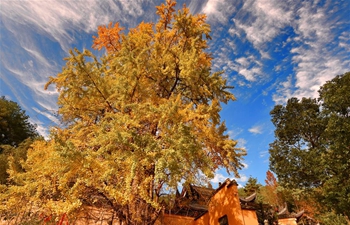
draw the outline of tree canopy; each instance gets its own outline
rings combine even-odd
[[[257,178],[249,177],[249,178],[246,183],[243,189],[245,193],[245,196],[250,196],[250,195],[255,193],[258,192],[258,191],[262,185],[258,183],[258,182]]]
[[[286,105],[278,105],[271,111],[272,121],[276,128],[275,133],[276,140],[270,144],[270,167],[277,175],[280,182],[286,187],[301,188],[312,193],[323,210],[333,210],[350,218],[350,176],[348,171],[350,171],[350,71],[327,82],[319,89],[319,99],[305,98],[301,99],[293,98],[289,99]]]
[[[35,206],[40,212],[58,216],[66,213],[72,218],[86,205],[104,204],[113,209],[119,220],[126,224],[153,224],[159,215],[162,207],[160,199],[162,194],[174,191],[181,181],[195,182],[205,177],[210,178],[218,167],[222,167],[238,176],[238,169],[242,167],[241,158],[246,152],[242,149],[236,148],[236,141],[230,139],[226,132],[225,123],[221,121],[219,113],[221,109],[220,104],[235,100],[234,96],[229,92],[227,82],[222,75],[223,71],[215,72],[211,71],[212,56],[207,51],[210,28],[205,21],[205,15],[192,15],[186,6],[176,12],[174,0],[156,7],[159,20],[156,24],[143,22],[125,33],[118,23],[98,27],[98,34],[94,39],[93,47],[100,50],[105,49],[107,53],[99,59],[88,50],[80,51],[76,49],[70,51],[70,56],[66,58],[66,65],[56,77],[51,77],[47,85],[55,84],[59,94],[58,100],[59,112],[67,127],[52,130],[50,141],[35,142],[24,165],[26,174],[13,172],[10,178],[21,186],[12,187],[3,195],[9,199],[4,207],[22,210],[15,207],[18,201],[27,201],[26,207]]]
[[[21,107],[15,102],[8,100],[3,96],[0,99],[0,184],[6,184],[8,177],[7,169],[9,169],[8,160],[9,156],[13,157],[15,164],[17,169],[20,169],[20,161],[25,159],[26,155],[27,149],[32,141],[28,139],[33,139],[39,136],[34,125],[29,122],[29,117]]]
[[[28,138],[33,138],[38,136],[35,126],[29,122],[29,117],[21,107],[15,102],[8,100],[3,96],[0,99],[0,145],[6,145],[17,146],[23,141]]]

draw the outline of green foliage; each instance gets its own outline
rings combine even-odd
[[[257,178],[249,177],[249,178],[244,187],[245,196],[248,196],[254,193],[257,193],[262,185],[258,183]]]
[[[255,206],[258,219],[258,222],[263,225],[265,220],[268,220],[269,224],[273,225],[277,220],[276,219],[275,206],[270,204],[267,203],[269,203],[266,195],[264,194],[267,194],[267,187],[260,184],[258,182],[256,178],[249,177],[249,178],[244,187],[238,190],[238,194],[239,193],[241,197],[247,197],[255,193],[257,194],[256,204]]]
[[[320,100],[328,119],[327,127],[325,131],[328,146],[327,153],[327,157],[325,165],[328,179],[325,179],[323,190],[326,194],[319,196],[322,203],[332,206],[330,209],[334,209],[336,213],[345,213],[350,220],[350,136],[350,72],[348,72],[343,75],[338,76],[325,84],[320,90]]]
[[[16,146],[26,139],[29,138],[33,138],[38,136],[34,125],[33,125],[28,121],[29,117],[26,115],[24,110],[22,110],[18,104],[12,101],[7,100],[3,95],[0,99],[0,145],[6,145]],[[2,147],[0,146],[0,151],[2,151]]]
[[[345,217],[343,215],[337,214],[332,211],[330,212],[325,212],[320,215],[317,216],[317,218],[321,223],[323,225],[347,225],[349,224]]]
[[[284,182],[284,184],[292,184],[296,187],[309,187],[318,186],[320,181],[319,178],[323,170],[315,161],[320,160],[321,152],[325,151],[320,141],[321,135],[324,133],[326,121],[323,120],[323,116],[315,99],[310,99],[304,98],[300,101],[296,98],[288,99],[287,106],[278,105],[271,111],[272,121],[276,127],[275,133],[276,139],[270,146],[270,164],[271,168],[278,176],[279,180]]]
[[[240,187],[239,189],[238,187],[238,195],[241,197],[247,197],[246,192],[245,194],[244,188]]]
[[[289,99],[286,106],[278,105],[271,111],[272,121],[276,127],[275,133],[276,139],[270,146],[270,167],[277,175],[282,185],[291,188],[301,189],[312,194],[319,204],[320,210],[333,210],[337,213],[345,215],[349,218],[350,206],[350,161],[350,72],[336,77],[322,86],[319,92],[320,96],[318,100],[303,98],[301,101],[295,98]]]
[[[31,139],[38,137],[38,134],[36,130],[34,125],[29,122],[29,118],[16,102],[7,100],[4,96],[0,98],[0,184],[7,184],[8,175],[7,171],[9,168],[8,160],[11,156],[15,162],[15,169],[18,171],[23,171],[19,162],[26,159],[26,153],[29,146],[32,141]]]

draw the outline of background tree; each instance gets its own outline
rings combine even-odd
[[[350,72],[345,73],[345,74],[337,76],[333,79],[321,87],[319,100],[322,106],[323,111],[327,118],[327,125],[324,138],[326,143],[326,147],[324,167],[327,173],[327,177],[324,177],[322,188],[322,193],[320,196],[320,201],[330,209],[335,209],[336,213],[345,214],[350,220],[350,135]]]
[[[271,203],[271,199],[272,199],[277,202],[277,194],[276,196],[277,191],[276,189],[276,192],[269,192],[271,191],[268,186],[268,185],[265,186],[259,183],[258,182],[256,178],[254,178],[250,177],[243,188],[240,188],[238,191],[240,197],[247,197],[255,193],[257,194],[257,195],[254,206],[256,210],[257,215],[259,224],[265,224],[264,221],[267,220],[268,224],[272,225],[277,223],[277,213],[276,211],[277,205],[275,205],[275,202]],[[273,182],[271,176],[268,176],[269,181]],[[266,174],[271,175],[273,176],[274,175],[271,172]],[[277,186],[276,182],[274,185],[276,185]]]
[[[25,175],[18,173],[11,174],[11,179],[20,183],[20,188],[12,188],[3,196],[10,197],[6,204],[10,205],[20,199],[27,199],[29,205],[34,205],[43,212],[50,211],[54,217],[66,213],[71,218],[85,205],[103,204],[113,209],[119,220],[126,224],[154,224],[161,211],[160,197],[167,187],[167,192],[175,190],[179,182],[183,180],[194,183],[202,173],[208,178],[212,177],[217,168],[222,167],[238,176],[237,170],[242,167],[241,158],[245,154],[244,150],[236,148],[236,141],[231,140],[225,132],[227,127],[220,119],[221,104],[235,99],[220,72],[211,72],[211,55],[206,51],[210,28],[205,21],[205,15],[191,15],[188,8],[184,7],[176,13],[174,1],[168,1],[157,8],[157,13],[161,19],[155,24],[144,22],[124,34],[118,24],[100,27],[93,48],[106,49],[107,55],[98,60],[88,49],[81,52],[75,49],[66,60],[66,65],[61,73],[51,78],[47,85],[55,84],[59,93],[59,113],[66,124],[66,128],[53,130],[50,142],[36,142],[28,155]],[[24,195],[28,198],[15,198]]]
[[[276,140],[270,144],[270,167],[276,173],[281,184],[286,187],[293,188],[302,189],[312,194],[319,204],[320,210],[328,211],[333,210],[337,213],[350,217],[350,176],[348,172],[350,167],[350,72],[340,75],[336,77],[322,86],[319,92],[321,97],[317,100],[303,98],[301,101],[295,98],[289,99],[286,106],[278,105],[271,111],[272,121],[276,127],[275,134]]]
[[[23,141],[28,138],[33,138],[38,136],[35,126],[29,122],[29,116],[26,115],[24,110],[22,110],[18,104],[12,101],[8,100],[3,96],[0,99],[0,145],[5,145],[16,146]],[[0,151],[2,150],[1,146],[0,147]]]
[[[287,106],[278,105],[271,111],[272,121],[276,127],[275,133],[276,139],[270,146],[270,168],[278,175],[278,179],[288,185],[292,185],[297,188],[302,187],[314,187],[320,185],[320,177],[325,171],[319,163],[321,154],[324,150],[324,146],[321,142],[321,137],[326,129],[326,122],[323,115],[320,110],[316,100],[304,98],[301,101],[295,97],[288,100]]]
[[[257,178],[249,177],[249,178],[246,183],[243,189],[245,193],[245,196],[249,196],[255,193],[257,193],[262,185],[258,183],[258,182]]]
[[[29,146],[33,138],[38,137],[38,134],[36,130],[34,125],[29,122],[29,118],[17,103],[6,99],[3,95],[0,99],[0,184],[6,184],[8,177],[7,169],[9,169],[8,161],[8,157],[12,156],[14,158],[17,170],[21,171],[20,161],[26,159],[26,153]]]
[[[275,209],[282,205],[284,205],[284,202],[281,202],[281,200],[283,201],[279,195],[278,190],[278,184],[277,180],[274,175],[269,169],[266,174],[265,184],[266,185],[261,188],[260,195],[262,195],[263,202],[268,204],[272,206]]]

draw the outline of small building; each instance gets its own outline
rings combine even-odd
[[[301,211],[297,213],[290,213],[288,210],[287,206],[286,205],[283,209],[278,212],[278,224],[281,225],[297,225],[298,222],[303,215],[304,214],[304,210]]]
[[[172,207],[166,210],[163,216],[160,220],[160,224],[169,225],[216,225],[258,225],[258,221],[254,202],[256,197],[256,193],[246,198],[240,198],[238,194],[238,186],[236,181],[228,179],[216,189],[200,187],[193,185],[185,185],[181,193],[177,192],[175,201]]]

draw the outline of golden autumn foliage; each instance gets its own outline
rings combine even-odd
[[[99,26],[98,29],[98,37],[94,36],[93,35],[94,41],[93,48],[100,50],[105,47],[108,53],[114,52],[119,50],[121,45],[120,40],[120,32],[124,29],[120,27],[119,28],[119,23],[115,23],[114,27],[111,21],[108,26],[109,27],[103,26]]]
[[[24,164],[26,172],[22,174],[14,171],[11,175],[14,185],[1,195],[10,198],[1,209],[12,207],[19,201],[25,201],[39,212],[55,216],[66,215],[70,218],[74,218],[84,205],[107,206],[113,209],[118,220],[126,224],[154,224],[162,210],[161,195],[174,191],[181,181],[195,182],[199,176],[212,177],[217,168],[222,167],[238,176],[237,170],[242,166],[240,161],[245,152],[241,149],[236,148],[236,141],[230,139],[226,132],[226,127],[220,118],[221,104],[235,99],[233,95],[227,90],[228,86],[221,72],[211,72],[211,55],[206,51],[211,27],[205,22],[205,15],[192,15],[185,6],[181,10],[175,11],[175,1],[168,1],[156,8],[160,19],[156,24],[143,22],[126,33],[118,24],[98,27],[98,36],[94,37],[93,48],[100,50],[105,49],[107,54],[99,59],[88,50],[80,51],[76,49],[70,51],[70,56],[66,59],[66,65],[56,77],[51,77],[47,85],[55,84],[59,93],[58,102],[60,115],[66,124],[65,128],[52,130],[51,140],[38,142],[33,145]]]
[[[281,202],[281,197],[279,196],[278,189],[278,185],[277,180],[274,175],[269,169],[266,173],[266,177],[265,181],[266,185],[263,193],[262,194],[265,202],[272,206],[276,208],[276,207],[283,206],[284,203],[283,200]]]

